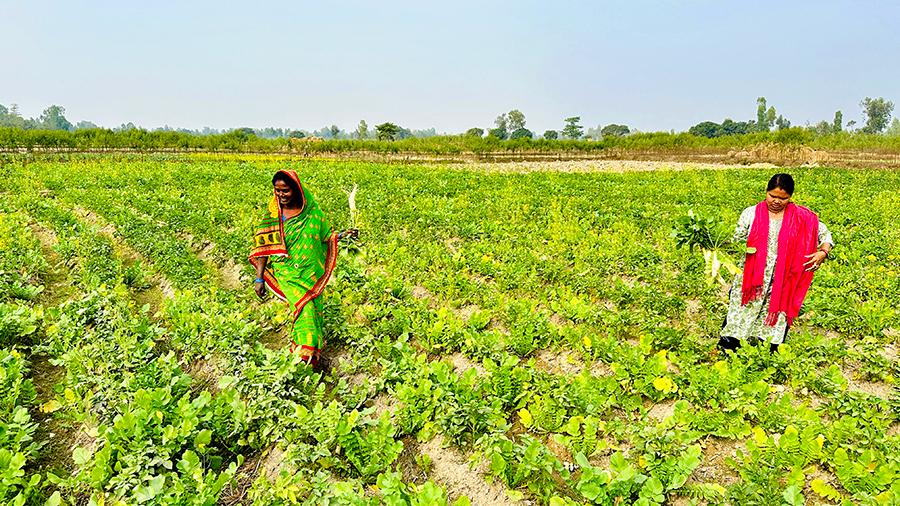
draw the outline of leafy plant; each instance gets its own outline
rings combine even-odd
[[[719,272],[722,267],[731,275],[735,275],[739,270],[732,260],[721,250],[731,236],[731,229],[728,223],[713,216],[704,216],[696,214],[690,209],[686,216],[679,217],[676,221],[675,227],[669,237],[675,240],[677,250],[686,245],[692,253],[696,247],[702,251],[706,266],[705,273],[710,284],[717,279],[720,283],[726,284]],[[755,253],[754,248],[748,248],[747,253]]]
[[[37,329],[43,317],[43,313],[39,308],[35,309],[22,305],[16,305],[0,302],[0,345],[7,345],[15,343],[24,338],[33,335]]]

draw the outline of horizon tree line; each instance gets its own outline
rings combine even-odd
[[[238,131],[247,136],[253,135],[261,139],[298,138],[311,136],[337,140],[401,140],[409,138],[420,139],[437,136],[435,128],[417,130],[404,128],[391,122],[380,123],[371,132],[365,120],[361,120],[356,129],[348,132],[334,124],[314,130],[292,129],[269,127],[259,129],[246,127],[219,130],[208,127],[195,130],[165,126],[146,131],[153,132],[174,132],[196,136],[220,135]],[[558,130],[546,130],[540,137],[527,128],[525,115],[517,109],[496,116],[493,128],[486,129],[475,127],[469,129],[462,135],[477,137],[493,137],[499,140],[535,139],[560,140],[600,140],[606,137],[620,137],[643,132],[623,124],[599,125],[586,131],[581,124],[581,116],[566,117],[564,126]],[[822,120],[812,126],[808,121],[804,129],[820,137],[847,131],[852,133],[900,135],[900,118],[891,119],[895,104],[881,97],[874,99],[867,97],[859,102],[866,123],[858,129],[853,119],[844,126],[842,110],[837,110],[832,120]],[[737,121],[727,118],[720,123],[705,121],[688,128],[688,134],[710,138],[785,130],[793,127],[791,121],[776,113],[775,107],[768,104],[763,96],[757,98],[757,117],[746,121]],[[0,127],[11,127],[25,130],[76,131],[82,130],[105,129],[90,121],[83,121],[73,124],[65,116],[65,107],[51,104],[38,118],[24,118],[21,114],[18,105],[14,103],[8,108],[0,103]],[[115,132],[143,129],[130,122],[107,130]]]

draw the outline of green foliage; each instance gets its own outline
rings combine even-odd
[[[513,138],[515,138],[515,132],[525,129],[526,122],[524,114],[518,110],[514,109],[507,113],[506,117],[508,122],[507,127],[508,130],[513,132]]]
[[[848,453],[844,448],[838,448],[834,455],[834,471],[840,480],[843,487],[852,493],[863,492],[870,494],[881,493],[895,481],[900,470],[900,464],[894,459],[888,459],[879,452],[869,449],[859,452]]]
[[[434,485],[405,485],[394,475],[402,436],[441,441],[481,455],[492,465],[491,475],[533,500],[553,504],[664,504],[678,495],[728,504],[795,504],[813,466],[842,473],[831,489],[860,505],[888,501],[896,482],[896,396],[882,399],[847,390],[849,364],[859,380],[892,381],[900,371],[885,356],[898,323],[896,268],[897,175],[889,172],[794,168],[805,182],[801,203],[817,210],[843,245],[820,271],[788,341],[776,354],[749,345],[725,357],[717,356],[711,339],[721,325],[722,296],[702,281],[703,262],[667,237],[691,203],[698,216],[733,216],[755,200],[748,188],[763,188],[769,175],[754,169],[610,174],[484,173],[434,166],[400,167],[359,162],[303,161],[202,155],[73,157],[78,165],[35,156],[27,165],[6,158],[4,209],[20,209],[56,233],[77,290],[68,301],[46,309],[31,335],[40,336],[40,352],[68,371],[45,408],[97,431],[98,449],[76,451],[76,474],[87,468],[109,481],[95,486],[89,473],[59,478],[58,490],[153,504],[170,500],[169,488],[210,501],[229,466],[277,444],[284,447],[286,472],[254,487],[257,504],[389,504],[416,501],[443,504],[447,496]],[[214,289],[220,265],[245,261],[248,237],[267,198],[273,163],[301,171],[337,230],[345,227],[349,216],[344,188],[359,182],[359,228],[372,231],[359,258],[342,257],[324,300],[333,363],[316,373],[282,350],[268,349],[289,321],[278,305],[250,306],[247,290]],[[393,148],[583,150],[668,143],[723,147],[739,141],[825,142],[800,129],[708,141],[685,135],[638,134],[598,142],[445,138],[442,144],[368,141],[374,150]],[[733,463],[740,479],[726,489],[682,480],[721,436],[747,446]],[[144,254],[143,277],[165,275],[178,290],[157,315],[133,303],[134,287],[142,284],[122,265],[120,241]],[[124,427],[140,408],[134,400],[140,391],[168,398],[127,431]],[[311,144],[309,154],[361,146],[353,139]],[[870,205],[855,207],[845,194],[849,186],[868,188]],[[647,414],[653,403],[675,403],[672,415],[656,422]],[[574,456],[579,469],[565,472],[547,448]],[[587,455],[608,450],[613,447],[609,468],[592,467]],[[371,399],[389,398],[390,412],[372,419]],[[846,132],[829,136],[835,145],[859,140]],[[718,190],[700,204],[694,200],[698,187]],[[91,211],[95,227],[70,209]],[[39,258],[40,245],[28,239],[26,249]],[[207,396],[204,407],[179,409]],[[208,261],[196,259],[200,244]],[[107,434],[118,422],[124,432]]]
[[[503,141],[508,139],[509,137],[508,131],[504,128],[498,128],[490,129],[488,132],[488,138],[492,137],[499,140]]]
[[[551,327],[548,317],[538,310],[537,302],[509,304],[507,315],[507,320],[510,327],[510,334],[507,339],[509,349],[521,357],[526,357],[535,351],[548,345],[551,339]]]
[[[509,138],[512,140],[514,140],[526,138],[531,139],[534,137],[534,133],[529,130],[524,128],[519,128],[513,131]]]
[[[57,105],[52,105],[43,111],[40,119],[43,129],[48,130],[63,130],[70,131],[74,130],[74,126],[65,118],[65,108]]]
[[[284,506],[298,504],[305,506],[314,506],[322,504],[364,506],[397,505],[420,506],[450,506],[445,489],[437,486],[430,480],[419,486],[403,483],[399,473],[386,472],[377,476],[372,487],[367,489],[357,480],[340,481],[330,480],[328,474],[321,471],[311,476],[301,472],[294,474],[283,472],[272,482],[262,476],[257,480],[249,491],[248,497],[254,506]],[[469,506],[470,502],[466,496],[460,496],[451,506]]]
[[[22,282],[38,276],[49,270],[49,266],[40,251],[40,243],[31,232],[26,217],[18,213],[9,213],[1,211],[4,207],[0,207],[0,287],[4,287],[8,283],[17,281]],[[4,205],[0,201],[0,206]]]
[[[337,439],[347,459],[362,477],[371,477],[387,468],[397,457],[403,449],[403,442],[393,440],[396,430],[390,422],[390,415],[386,412],[374,423],[365,423],[360,420],[359,411],[353,411],[339,422],[336,429]]]
[[[583,133],[583,127],[577,124],[580,122],[580,117],[571,117],[566,119],[566,125],[561,132],[564,138],[574,140],[578,140],[582,137]]]
[[[552,476],[554,472],[565,472],[560,462],[541,444],[540,440],[526,435],[520,437],[518,441],[509,439],[504,433],[496,433],[483,436],[476,445],[482,449],[471,458],[474,463],[483,459],[487,460],[491,475],[496,477],[512,491],[521,486],[527,486],[530,491],[542,497],[549,497],[552,489]]]
[[[693,210],[688,210],[687,215],[677,218],[675,227],[669,236],[675,240],[676,248],[686,246],[692,251],[697,247],[708,250],[719,250],[731,236],[732,228],[729,223],[714,216],[706,216],[695,214]]]
[[[30,307],[22,305],[17,305],[0,302],[0,345],[6,346],[24,341],[27,338],[34,335],[41,323],[43,316],[43,312],[39,309],[34,309]]]
[[[603,127],[600,132],[603,137],[620,137],[630,134],[630,129],[626,125],[610,124]]]
[[[565,433],[554,435],[554,440],[558,443],[566,447],[571,451],[573,455],[580,453],[590,457],[603,450],[607,447],[605,440],[600,439],[598,432],[602,432],[605,429],[606,423],[591,416],[584,417],[580,415],[569,419],[565,426]]]
[[[386,122],[376,126],[376,136],[377,140],[382,141],[394,140],[400,130],[400,127],[390,122]]]
[[[28,410],[34,403],[36,395],[31,380],[26,378],[29,372],[28,363],[16,351],[0,348],[0,499],[5,504],[21,505],[28,504],[37,504],[42,497],[41,488],[42,478],[40,474],[32,474],[31,468],[44,442],[34,440],[38,424],[33,422]]]
[[[860,101],[859,105],[863,110],[863,114],[866,118],[866,126],[862,129],[864,133],[873,134],[881,133],[888,125],[894,106],[893,102],[884,100],[884,98],[872,99],[868,97]]]
[[[187,396],[174,397],[169,388],[158,388],[153,390],[139,390],[134,393],[134,404],[117,406],[121,410],[110,423],[97,426],[98,448],[93,452],[80,448],[74,449],[73,458],[81,469],[64,483],[68,486],[85,486],[93,489],[94,499],[109,493],[117,497],[142,503],[152,500],[157,504],[164,504],[176,497],[186,496],[187,504],[208,506],[215,503],[221,490],[231,481],[238,467],[234,462],[224,471],[216,472],[222,465],[222,459],[212,442],[213,432],[208,428],[214,413],[210,406],[212,398],[207,391],[192,399]]]

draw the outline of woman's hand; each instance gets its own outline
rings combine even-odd
[[[266,293],[266,285],[263,280],[266,269],[268,262],[268,257],[264,256],[265,257],[260,257],[257,263],[257,272],[255,284],[254,289],[258,297],[262,300],[264,300]]]
[[[339,236],[338,240],[340,240],[347,237],[351,237],[354,239],[358,239],[359,233],[358,229],[347,229],[339,234]]]
[[[807,271],[813,271],[817,270],[824,261],[827,256],[827,252],[819,250],[812,254],[804,256],[809,260],[803,264]]]

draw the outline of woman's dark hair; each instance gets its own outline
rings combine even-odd
[[[766,191],[770,191],[776,188],[779,188],[786,192],[788,195],[792,195],[794,191],[794,181],[791,175],[783,173],[773,175],[768,184]]]
[[[287,184],[291,188],[293,196],[291,200],[296,201],[302,205],[303,199],[303,194],[300,188],[296,182],[289,176],[283,172],[279,171],[273,177],[272,182],[273,186],[277,181],[281,181]]]

